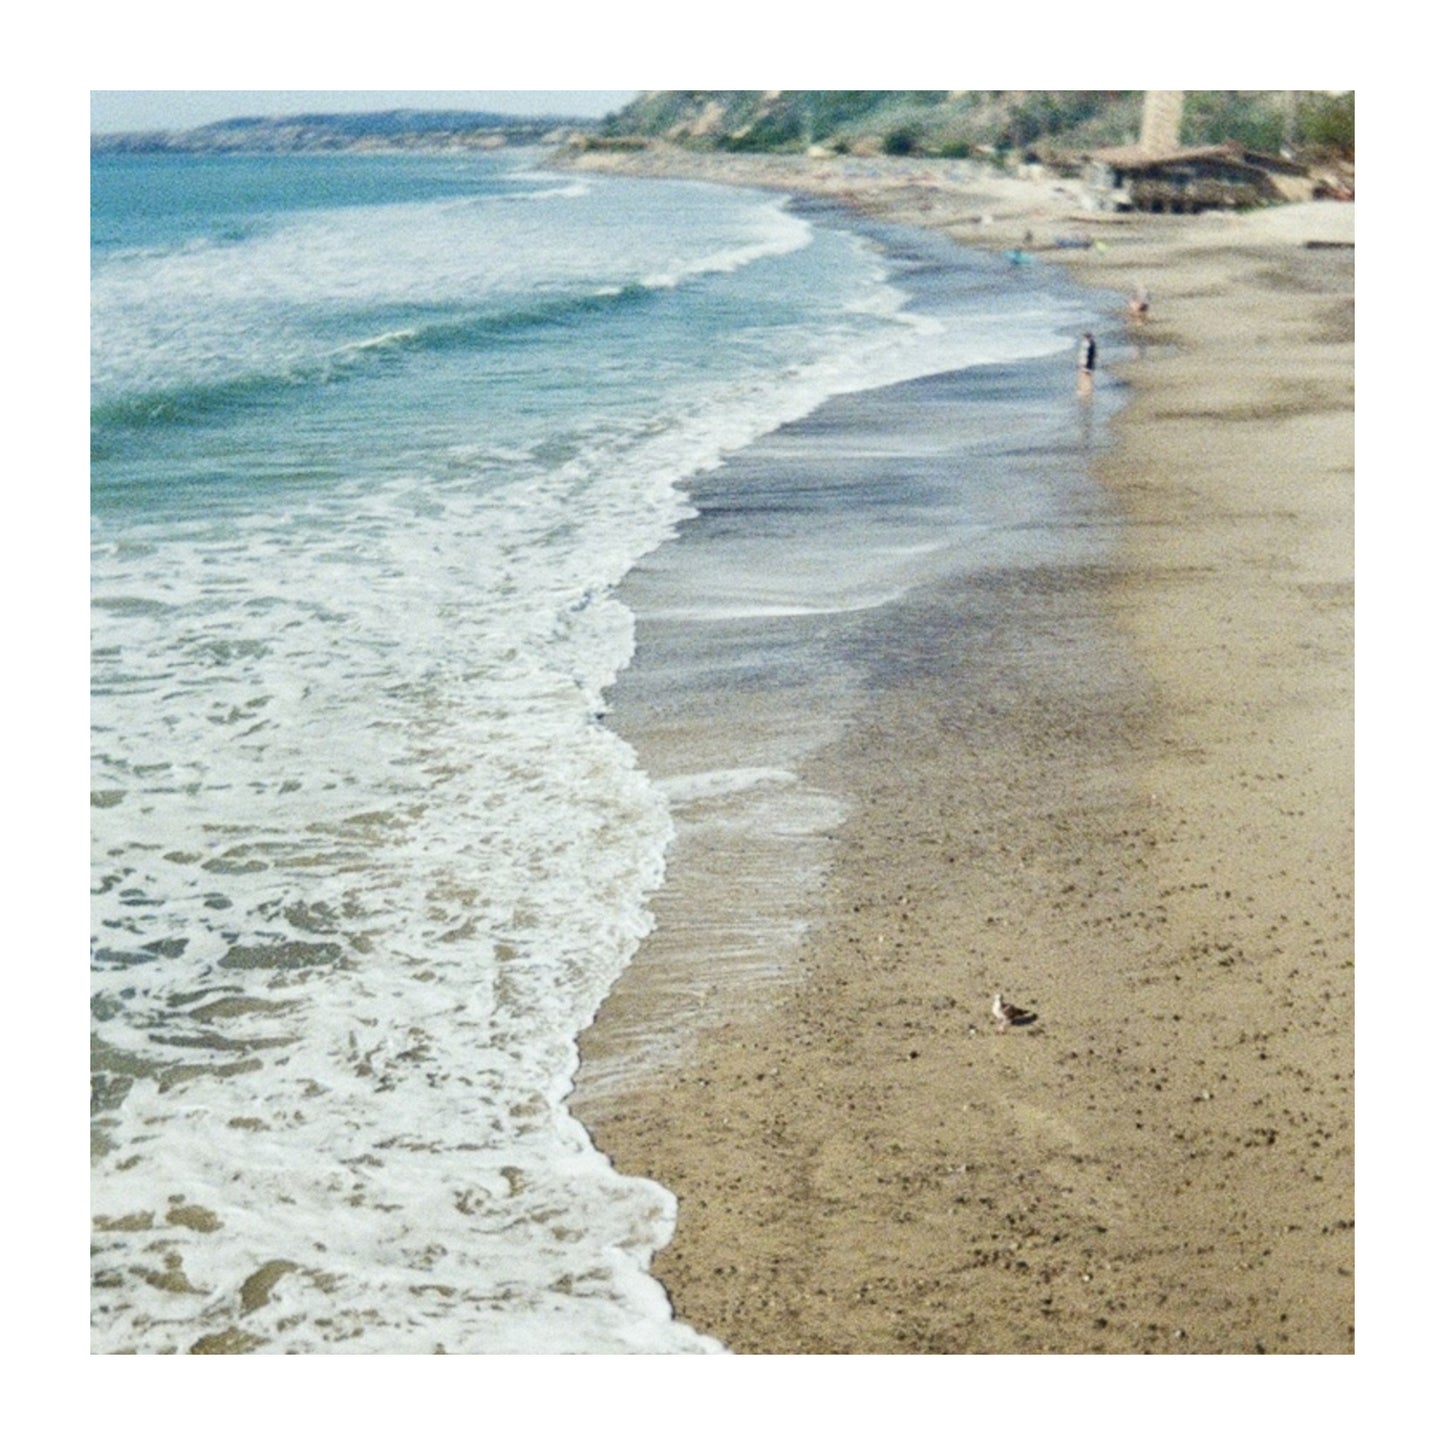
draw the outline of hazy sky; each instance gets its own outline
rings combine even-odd
[[[91,132],[182,129],[241,116],[275,116],[309,112],[378,111],[394,109],[455,109],[492,111],[519,115],[552,114],[597,118],[626,104],[638,91],[387,91],[215,90],[91,91],[91,96]]]

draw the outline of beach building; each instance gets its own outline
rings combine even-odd
[[[1185,95],[1184,91],[1146,91],[1138,143],[1097,150],[1085,157],[1084,178],[1094,205],[1102,210],[1189,213],[1210,209],[1238,209],[1276,201],[1309,199],[1312,187],[1307,168],[1282,156],[1248,151],[1238,142],[1182,148],[1181,139]]]
[[[1248,151],[1236,143],[1156,151],[1139,144],[1100,149],[1087,155],[1084,179],[1097,207],[1104,210],[1189,213],[1210,209],[1234,209],[1309,197],[1312,187],[1307,167],[1283,157]]]

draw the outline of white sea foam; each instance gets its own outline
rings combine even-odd
[[[788,786],[797,782],[796,776],[791,770],[769,767],[721,769],[698,773],[671,776],[660,780],[670,803],[681,804],[728,795],[768,786]]]
[[[675,260],[668,268],[650,273],[642,278],[642,284],[656,288],[673,288],[692,278],[710,274],[724,274],[736,271],[768,257],[785,255],[809,245],[813,234],[811,226],[777,210],[771,235],[759,241],[711,251],[693,258]]]
[[[642,615],[649,621],[694,622],[698,623],[833,616],[871,610],[896,601],[908,591],[907,583],[902,583],[886,592],[860,594],[848,601],[831,604],[809,604],[795,601],[765,603],[761,602],[747,603],[725,602],[693,606],[648,608]]]
[[[162,537],[141,557],[101,549],[96,558],[96,893],[93,902],[106,1056],[143,1072],[102,1124],[113,1151],[95,1179],[100,1279],[124,1275],[136,1234],[105,1222],[146,1219],[145,1244],[160,1246],[189,1284],[160,1310],[122,1291],[97,1298],[96,1348],[184,1348],[235,1327],[275,1349],[340,1349],[360,1331],[368,1350],[695,1349],[708,1343],[674,1324],[644,1265],[671,1226],[670,1199],[650,1183],[617,1179],[562,1108],[578,1033],[650,924],[640,902],[657,884],[671,827],[663,797],[592,715],[631,648],[631,618],[602,594],[638,538],[597,549],[545,541],[587,518],[575,486],[537,484],[419,521],[403,488],[350,504],[347,547],[315,548],[339,519],[318,505],[282,529],[240,528],[207,544]],[[558,1221],[588,1217],[624,1251],[617,1265],[600,1268],[594,1238]],[[245,1283],[270,1261],[281,1273],[264,1304]],[[669,520],[655,500],[634,518],[654,530]],[[463,580],[474,572],[508,581],[480,595]],[[169,658],[137,675],[128,656]]]

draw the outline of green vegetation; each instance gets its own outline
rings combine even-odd
[[[1354,92],[1339,93],[1305,93],[1301,96],[1298,111],[1298,140],[1307,150],[1324,155],[1342,155],[1353,161],[1354,155]]]
[[[1212,145],[1234,140],[1253,150],[1275,152],[1286,142],[1286,117],[1283,107],[1273,107],[1261,103],[1256,92],[1194,92],[1186,95],[1181,140],[1186,145]]]
[[[1143,93],[1122,91],[667,91],[647,93],[601,123],[603,137],[655,137],[702,149],[796,152],[819,148],[837,153],[951,156],[985,153],[1052,154],[1134,142],[1139,134]],[[1288,144],[1317,153],[1353,155],[1353,93],[1259,91],[1188,93],[1181,139],[1185,144],[1240,143],[1251,149],[1275,151]]]
[[[1257,91],[1253,92],[1188,92],[1181,137],[1185,144],[1217,144],[1232,141],[1243,144],[1248,149],[1273,152],[1286,148],[1317,156],[1342,155],[1352,159],[1354,147],[1354,93]]]

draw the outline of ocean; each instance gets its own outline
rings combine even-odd
[[[782,968],[842,803],[798,787],[798,769],[864,703],[870,665],[853,644],[858,618],[1060,533],[1039,525],[1087,487],[1070,352],[1101,304],[1061,275],[744,189],[551,171],[542,152],[289,156],[96,156],[92,162],[92,1348],[97,1352],[710,1353],[723,1347],[677,1319],[647,1266],[673,1230],[676,1202],[657,1182],[619,1175],[568,1109],[582,1033],[654,924],[650,908],[680,847],[751,860],[757,915],[716,920],[696,951],[692,992],[706,993],[709,968]],[[647,769],[612,715],[619,694],[658,737],[679,717],[689,740],[674,767]],[[950,394],[959,430],[933,446],[918,400]],[[664,1027],[633,1061],[665,1051]]]

